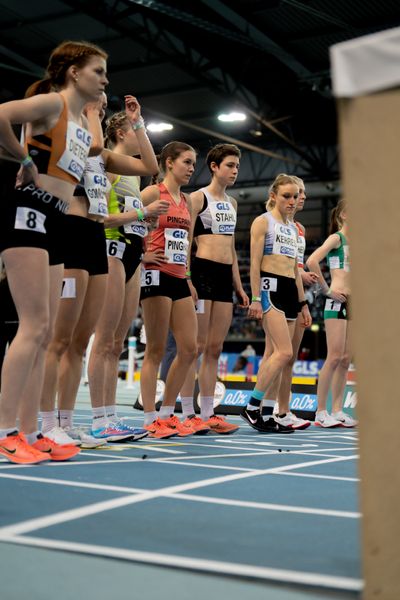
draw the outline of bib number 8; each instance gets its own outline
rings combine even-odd
[[[16,213],[15,224],[15,229],[25,230],[30,231],[41,233],[46,233],[46,230],[44,224],[46,217],[44,214],[34,209],[25,207],[17,207]]]

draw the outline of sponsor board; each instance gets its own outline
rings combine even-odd
[[[294,411],[306,411],[315,412],[317,409],[317,394],[297,393],[292,393],[290,404],[290,409]]]

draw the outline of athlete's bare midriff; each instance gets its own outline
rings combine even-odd
[[[274,273],[274,274],[292,278],[295,278],[295,272],[296,260],[292,258],[286,256],[272,255],[264,255],[262,259],[261,266],[261,270],[265,272]]]
[[[100,215],[93,215],[88,213],[89,206],[89,202],[85,196],[72,196],[71,200],[69,203],[68,214],[83,217],[88,219],[92,221],[99,222],[103,223],[105,218]]]
[[[220,263],[229,265],[233,264],[233,257],[232,236],[213,234],[207,234],[196,237],[197,246],[196,257],[205,259]]]
[[[350,294],[350,272],[346,271],[343,269],[330,269],[331,279],[331,283],[330,287],[332,291],[337,291],[347,296],[351,295]]]

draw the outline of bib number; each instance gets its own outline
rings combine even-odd
[[[16,214],[15,223],[14,227],[17,229],[37,232],[38,233],[46,233],[46,229],[44,225],[46,217],[44,214],[34,209],[25,207],[17,207]]]
[[[276,292],[277,290],[277,278],[271,277],[265,277],[261,278],[261,291],[272,292]]]
[[[76,298],[76,280],[73,276],[73,278],[64,278],[62,283],[61,298],[62,299],[69,299]]]
[[[156,270],[148,270],[142,269],[141,274],[141,287],[155,286],[159,286],[160,284],[160,271]]]
[[[84,173],[84,186],[87,197],[89,201],[89,214],[103,216],[107,216],[108,212],[107,199],[106,195],[108,190],[108,180],[106,175],[91,173]]]
[[[122,242],[115,240],[108,240],[106,241],[107,245],[107,254],[108,256],[117,258],[122,260],[126,245],[124,242]]]
[[[325,310],[328,311],[335,312],[339,312],[341,308],[341,302],[328,298],[325,303]]]
[[[147,235],[147,225],[141,222],[137,221],[132,222],[124,225],[124,232],[127,233],[137,235],[143,238]],[[143,205],[141,200],[139,198],[127,196],[124,200],[125,200],[124,212],[127,212],[133,209],[143,209]]]
[[[213,234],[234,235],[236,224],[236,213],[231,203],[227,201],[210,201],[208,203],[211,216],[211,230]]]
[[[184,265],[186,265],[187,259],[187,254],[189,243],[187,230],[176,228],[165,228],[165,254],[169,263]]]

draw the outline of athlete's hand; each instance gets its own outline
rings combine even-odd
[[[162,249],[157,249],[153,251],[147,251],[143,254],[142,261],[144,264],[148,263],[152,264],[161,265],[167,262],[167,258],[163,253]]]
[[[130,122],[133,125],[138,122],[141,116],[141,108],[137,98],[131,95],[125,95],[125,111]]]
[[[27,166],[21,165],[16,177],[16,181],[15,188],[21,187],[28,184],[32,182],[38,187],[40,187],[39,176],[38,169],[33,161]]]
[[[248,311],[248,317],[253,319],[257,319],[261,320],[263,315],[261,302],[253,301],[250,305]]]
[[[169,204],[167,201],[163,200],[156,200],[145,207],[147,212],[147,217],[157,217],[168,212]]]
[[[327,294],[325,295],[328,297],[332,299],[340,302],[343,303],[347,301],[347,295],[337,290],[335,290],[329,289]]]
[[[192,282],[189,278],[187,281],[188,283],[192,298],[195,305],[197,304],[198,300],[198,296],[197,291]]]
[[[312,322],[312,318],[307,304],[301,308],[302,321],[303,319],[302,326],[305,328],[311,326]]]
[[[235,290],[235,291],[238,301],[238,306],[241,308],[248,308],[250,303],[248,295],[245,292],[243,288],[242,288]]]
[[[310,287],[315,284],[318,283],[319,278],[317,274],[313,272],[302,271],[301,274],[302,281],[304,286],[309,287]]]

